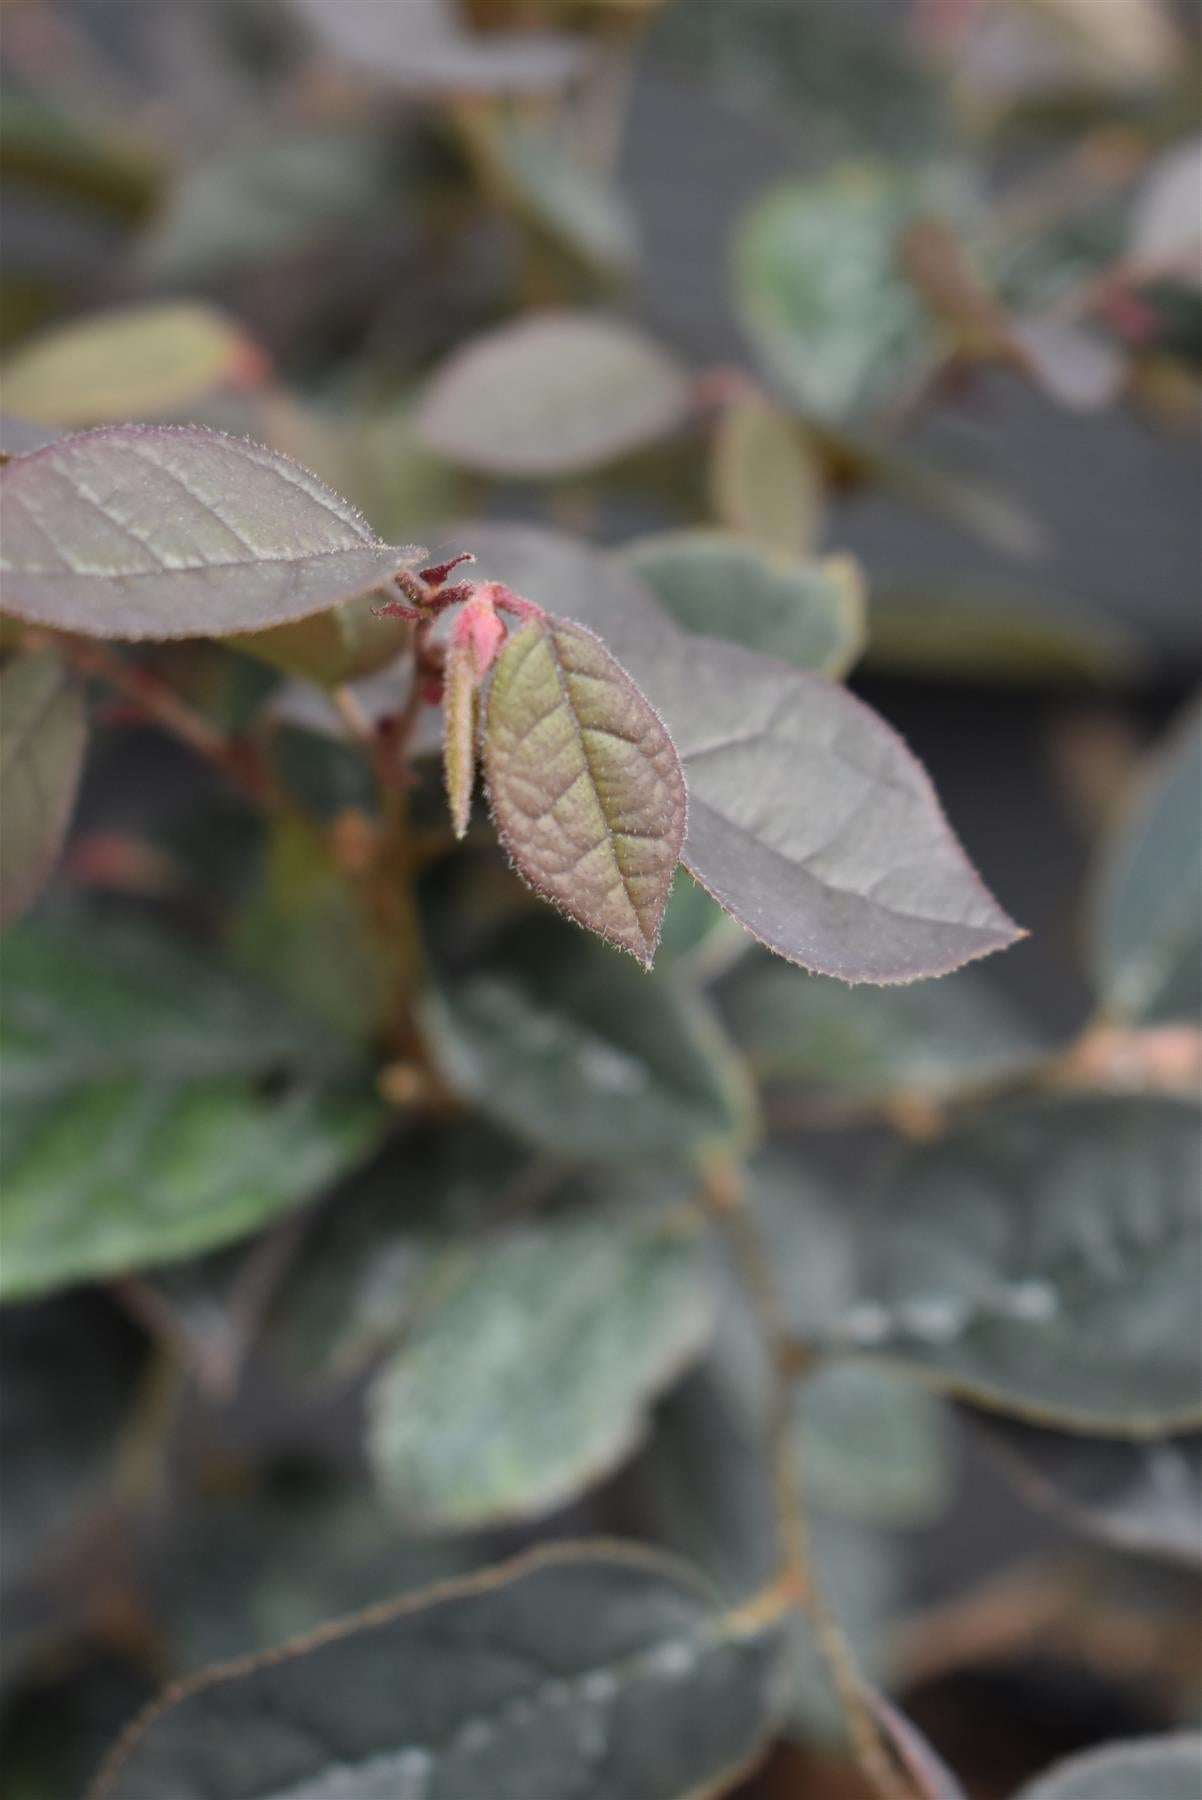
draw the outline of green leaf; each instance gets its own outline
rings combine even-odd
[[[426,392],[419,416],[419,429],[426,448],[467,468],[495,476],[558,478],[590,470],[670,434],[684,422],[692,403],[686,372],[659,346],[625,324],[584,313],[542,312],[487,332],[456,352],[436,372]]]
[[[649,586],[675,622],[689,632],[736,643],[835,678],[844,676],[865,647],[865,594],[860,568],[851,558],[839,556],[808,562],[717,531],[695,530],[643,538],[627,548],[632,568]]]
[[[911,171],[868,167],[841,168],[824,179],[789,182],[761,197],[742,221],[736,241],[736,290],[741,319],[766,370],[780,381],[807,417],[837,423],[870,414],[911,382],[933,356],[938,342],[931,321],[897,264],[900,235],[924,207],[923,185]]]
[[[1114,681],[1138,669],[1147,657],[1141,641],[1110,621],[1067,602],[1055,591],[1046,593],[1004,583],[948,582],[936,579],[917,582],[874,582],[870,606],[868,661],[873,665],[935,677],[1019,682]]]
[[[751,1099],[743,1077],[705,1007],[666,981],[645,976],[610,951],[550,916],[521,922],[491,944],[485,966],[448,980],[427,999],[426,1016],[434,1052],[451,1087],[498,1122],[539,1147],[568,1158],[635,1159],[659,1155],[684,1157],[746,1137]]]
[[[899,1094],[943,1099],[965,1086],[1011,1072],[1039,1054],[1038,1041],[983,978],[971,969],[934,982],[892,989],[854,988],[760,959],[730,983],[725,998],[733,1030],[760,1078],[803,1082],[817,1094],[835,1102],[874,1102]]]
[[[329,688],[364,679],[399,660],[411,640],[411,626],[404,619],[378,615],[382,595],[372,592],[307,617],[266,630],[232,634],[226,641],[234,648],[286,673],[299,675]]]
[[[545,125],[494,106],[459,110],[459,130],[470,132],[486,164],[487,172],[513,206],[533,224],[548,233],[552,240],[604,274],[628,273],[635,259],[636,239],[634,220],[616,185],[586,159],[585,149],[572,138],[569,119],[561,116]]]
[[[719,521],[744,537],[796,556],[811,555],[820,539],[824,508],[824,488],[821,468],[794,418],[757,394],[739,396],[721,411],[715,430],[710,461],[711,504]]]
[[[162,302],[129,307],[52,328],[20,348],[4,365],[5,402],[15,413],[34,421],[82,426],[113,423],[178,411],[255,367],[261,354],[234,321],[210,307],[190,302]]]
[[[1049,1510],[1092,1537],[1128,1552],[1202,1569],[1202,1436],[1186,1436],[1133,1443],[1057,1433],[1015,1421],[981,1418],[987,1444],[996,1450],[1022,1497]]]
[[[5,607],[19,618],[109,638],[212,636],[255,630],[312,614],[386,583],[399,565],[418,560],[420,551],[383,545],[354,510],[306,471],[278,453],[198,427],[109,427],[60,440],[0,467]]]
[[[583,40],[564,33],[520,31],[482,33],[463,28],[458,7],[445,0],[341,0],[333,10],[322,0],[290,0],[335,54],[392,86],[412,91],[424,100],[442,94],[453,96],[474,93],[533,93],[561,86],[582,71],[587,47]]]
[[[364,1093],[345,1086],[345,1051],[328,1032],[210,960],[167,938],[93,921],[81,926],[25,924],[6,941],[3,1001],[3,1211],[0,1297],[13,1300],[69,1284],[169,1262],[238,1239],[316,1195],[371,1148],[380,1131],[380,1111]]]
[[[272,1795],[329,1796],[334,1783],[346,1800],[378,1800],[382,1789],[397,1796],[488,1793],[490,1800],[528,1800],[532,1778],[550,1792],[607,1800],[684,1800],[691,1794],[722,1791],[765,1750],[775,1723],[780,1626],[718,1611],[703,1583],[672,1560],[618,1545],[557,1546],[358,1616],[266,1657],[220,1667],[165,1696],[115,1747],[91,1790],[90,1800],[140,1800],[152,1793],[194,1800],[268,1800]]]
[[[685,871],[676,878],[663,921],[656,959],[660,967],[683,968],[688,976],[704,982],[714,978],[752,947],[753,940]]]
[[[840,1339],[913,1368],[939,1386],[1026,1419],[1109,1435],[1139,1437],[1186,1429],[1202,1420],[1202,1348],[1196,1328],[1198,1287],[1202,1277],[1202,1115],[1196,1106],[1166,1098],[1062,1098],[1003,1110],[903,1159],[865,1228],[862,1298],[845,1318]]]
[[[579,923],[651,966],[684,834],[686,805],[684,780],[674,746],[658,715],[595,634],[564,620],[548,617],[532,621],[509,639],[496,663],[489,692],[484,737],[484,768],[497,831],[516,869],[535,891]]]
[[[811,1500],[841,1517],[890,1526],[916,1526],[936,1519],[948,1502],[953,1481],[943,1404],[911,1379],[895,1371],[840,1362],[817,1370],[798,1390],[798,1410],[802,1463]]]
[[[1194,706],[1186,716],[1162,753],[1151,763],[1143,784],[1105,855],[1099,875],[1093,925],[1093,966],[1106,1009],[1118,1017],[1147,1024],[1197,1019],[1202,1012],[1202,832],[1198,802],[1202,786],[1202,708]]]
[[[0,822],[3,853],[0,870],[0,924],[8,924],[26,909],[40,891],[58,858],[73,808],[86,745],[87,721],[83,696],[74,675],[54,651],[47,650],[17,656],[0,671]]]
[[[570,605],[574,616],[598,632],[667,722],[684,767],[689,799],[688,834],[681,855],[688,870],[726,910],[779,956],[845,980],[890,984],[938,973],[1007,946],[1021,934],[983,887],[946,823],[926,774],[891,730],[864,704],[818,676],[737,646],[682,634],[658,607],[648,589],[619,563],[548,531],[496,524],[462,527],[455,535],[493,574],[542,605]]]
[[[626,1458],[645,1431],[649,1406],[702,1350],[712,1324],[712,1304],[695,1218],[679,1210],[607,1200],[599,1194],[479,1242],[417,1329],[385,1364],[369,1391],[369,1443],[377,1479],[404,1521],[418,1530],[473,1529],[547,1513],[570,1500]]]
[[[1015,1800],[1133,1800],[1137,1794],[1140,1800],[1196,1800],[1202,1776],[1202,1736],[1183,1733],[1106,1746],[1067,1760],[1046,1775],[1023,1788]]]

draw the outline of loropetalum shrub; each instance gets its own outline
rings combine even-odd
[[[51,907],[5,937],[4,1299],[25,1304],[80,1282],[106,1281],[211,1398],[229,1405],[252,1340],[291,1385],[365,1405],[364,1510],[336,1529],[325,1511],[313,1543],[356,1547],[329,1593],[377,1603],[280,1646],[266,1604],[262,1645],[230,1645],[199,1561],[178,1578],[176,1668],[235,1646],[251,1653],[190,1676],[134,1720],[94,1776],[94,1800],[276,1795],[652,1799],[722,1791],[791,1728],[844,1733],[882,1794],[952,1794],[954,1780],[866,1682],[825,1595],[831,1507],[902,1518],[925,1504],[932,1386],[996,1413],[1110,1437],[1137,1470],[1150,1432],[1180,1469],[1178,1502],[1147,1525],[1157,1548],[1175,1553],[1199,1490],[1188,1428],[1197,1424],[1198,1132],[1195,1106],[1158,1093],[1106,1095],[1106,1030],[1151,1066],[1188,1055],[1195,930],[1183,813],[1197,789],[1199,729],[1183,732],[1101,878],[1096,964],[1108,1025],[1063,1053],[1036,1044],[964,977],[920,987],[1020,935],[968,864],[920,767],[889,727],[827,675],[677,622],[706,589],[686,572],[666,605],[633,559],[528,526],[464,525],[442,557],[382,543],[352,507],[283,455],[208,429],[126,425],[47,439],[3,465],[6,628],[15,647],[2,672],[6,921],[25,911],[57,858],[85,750],[89,691],[137,708],[225,775],[264,821],[272,869],[219,954],[154,921]],[[807,1074],[837,1107],[946,1110],[950,1129],[903,1161],[867,1216],[853,1260],[835,1214],[759,1151],[754,1093],[728,1028],[768,1084]],[[132,1405],[140,1358],[125,1340],[77,1376],[88,1429],[47,1447],[42,1492],[9,1520],[24,1554],[50,1558],[113,1453],[115,1421],[134,1419],[117,1512],[128,1520],[161,1505],[162,1401]],[[163,662],[104,642],[215,636],[296,678],[227,730],[167,682]],[[647,1542],[536,1540],[495,1563],[482,1532],[551,1514],[621,1464],[647,1433],[630,1507]],[[376,784],[374,806],[329,818],[278,753],[300,693]],[[46,1299],[4,1313],[26,1417],[76,1325]],[[447,845],[488,835],[472,806],[479,764],[497,836],[518,876],[475,903],[441,879]],[[1193,1778],[1197,1744],[1177,1737],[1129,1752],[1167,1794]],[[293,1496],[269,1527],[271,1557],[305,1557],[306,1500]],[[1100,1794],[1083,1765],[1045,1792]],[[738,926],[777,954],[744,969]],[[729,1251],[733,1289],[705,1251],[710,1229]],[[383,1529],[365,1498],[373,1486],[395,1524]],[[428,771],[441,738],[444,798]],[[719,974],[726,1029],[707,996]]]

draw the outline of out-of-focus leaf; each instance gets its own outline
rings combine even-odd
[[[269,665],[329,688],[359,681],[396,662],[410,642],[411,628],[404,619],[378,615],[382,595],[369,593],[319,613],[260,632],[236,633],[227,640],[232,646]]]
[[[394,87],[411,90],[423,99],[458,93],[533,92],[560,87],[583,71],[587,57],[586,41],[563,33],[526,32],[482,33],[465,29],[451,0],[340,0],[333,8],[324,0],[290,0],[338,56]]]
[[[566,1158],[635,1159],[661,1155],[685,1157],[747,1136],[751,1100],[743,1075],[707,1010],[667,982],[650,978],[603,946],[550,915],[520,923],[491,945],[486,967],[446,981],[426,1002],[427,1025],[445,1077],[459,1094],[535,1145]]]
[[[1137,1794],[1140,1800],[1195,1800],[1202,1777],[1202,1735],[1184,1733],[1106,1746],[1067,1760],[1042,1777],[1023,1788],[1015,1800],[1133,1800]]]
[[[1128,1443],[1057,1433],[1015,1421],[981,1418],[987,1441],[998,1450],[1021,1495],[1049,1509],[1092,1536],[1126,1551],[1202,1569],[1202,1436],[1155,1439],[1146,1443]]]
[[[1154,166],[1134,205],[1129,224],[1128,253],[1134,264],[1150,273],[1175,275],[1202,284],[1202,136],[1170,149]]]
[[[328,1031],[184,945],[153,934],[92,921],[82,926],[25,924],[7,940],[4,960],[3,1209],[0,1295],[12,1300],[84,1280],[168,1262],[240,1238],[319,1192],[368,1150],[380,1132],[380,1113],[363,1091],[347,1087],[346,1050]]]
[[[4,1530],[0,1537],[2,1577],[7,1599],[9,1583],[32,1575],[100,1496],[113,1466],[119,1431],[134,1403],[144,1350],[139,1338],[95,1301],[82,1298],[9,1309],[0,1312],[0,1343],[5,1377],[0,1386],[0,1494],[3,1500]]]
[[[1052,40],[1061,48],[1071,73],[1085,83],[1154,89],[1171,80],[1184,47],[1166,0],[1108,0],[1106,11],[1100,15],[1093,0],[1022,0],[1022,8],[1047,30]]]
[[[712,1301],[695,1217],[648,1204],[636,1205],[627,1194],[620,1203],[591,1198],[586,1208],[552,1212],[483,1242],[414,1332],[385,1364],[371,1387],[369,1442],[377,1479],[403,1519],[422,1529],[472,1529],[549,1512],[573,1498],[625,1458],[645,1431],[648,1408],[702,1350],[712,1325]]]
[[[685,871],[677,875],[663,921],[657,959],[660,967],[683,967],[689,975],[704,980],[713,978],[752,947],[753,940]]]
[[[874,583],[871,596],[867,658],[881,667],[915,671],[931,677],[1009,681],[1116,681],[1137,671],[1146,659],[1145,646],[1111,621],[1065,604],[1057,594],[1044,595],[1002,585],[951,585],[937,579],[916,584]]]
[[[1100,872],[1093,922],[1093,963],[1107,1010],[1121,1018],[1152,1024],[1181,1019],[1197,1019],[1202,1010],[1202,823],[1199,818],[1199,796],[1202,791],[1202,708],[1194,707],[1182,722],[1164,752],[1156,758],[1119,831],[1107,849]]]
[[[21,654],[0,670],[0,924],[7,924],[25,910],[42,888],[58,857],[72,811],[86,745],[87,721],[81,687],[69,668],[53,650]]]
[[[1020,363],[1041,390],[1058,403],[1076,411],[1091,412],[1105,409],[1120,398],[1127,375],[1127,360],[1118,345],[1083,327],[1048,315],[1034,315],[1018,320],[1012,328],[1011,343]]]
[[[847,980],[891,984],[945,971],[1014,942],[1019,933],[982,886],[943,818],[925,773],[884,723],[862,703],[822,678],[737,646],[681,634],[634,575],[614,561],[548,532],[501,525],[463,527],[455,536],[513,588],[548,606],[564,606],[598,632],[664,717],[680,754],[689,794],[689,827],[681,859],[712,896],[762,942],[788,959]]]
[[[425,449],[421,443],[414,408],[404,401],[359,420],[351,447],[352,465],[348,493],[386,536],[397,540],[420,535],[422,541],[441,544],[440,528],[476,504],[481,481]]]
[[[651,967],[684,835],[687,802],[678,755],[661,719],[598,637],[566,620],[547,617],[530,621],[506,643],[493,672],[483,736],[484,770],[496,828],[513,865],[535,892],[581,924]]]
[[[632,1547],[563,1545],[379,1608],[253,1663],[219,1667],[149,1712],[113,1751],[91,1790],[90,1800],[134,1800],[154,1791],[192,1800],[260,1800],[283,1791],[327,1793],[335,1779],[348,1800],[378,1800],[382,1781],[394,1794],[487,1792],[495,1800],[526,1800],[532,1777],[555,1792],[638,1794],[641,1800],[673,1800],[726,1786],[763,1751],[773,1732],[779,1703],[780,1623],[718,1613],[706,1586],[681,1564]]]
[[[963,1789],[913,1724],[881,1695],[871,1690],[866,1690],[865,1697],[898,1761],[916,1788],[917,1800],[967,1800]]]
[[[861,1295],[836,1336],[920,1371],[935,1384],[1021,1418],[1114,1436],[1148,1437],[1202,1422],[1202,1349],[1196,1329],[1198,1284],[1202,1277],[1202,1115],[1197,1106],[1167,1098],[1061,1098],[1005,1109],[907,1156],[883,1191],[865,1233]]]
[[[741,319],[767,372],[777,379],[807,416],[838,424],[868,415],[906,387],[936,350],[935,326],[898,266],[898,246],[905,228],[924,208],[922,184],[908,171],[852,167],[820,180],[790,182],[757,201],[742,223],[736,241],[736,287]]]
[[[199,428],[109,427],[64,439],[0,467],[3,537],[0,559],[5,609],[28,620],[108,638],[211,636],[260,629],[324,610],[385,583],[401,564],[418,560],[419,551],[383,545],[357,513],[299,465],[259,446]]]
[[[688,632],[730,641],[838,679],[845,675],[865,645],[865,595],[862,575],[855,561],[842,555],[809,562],[762,548],[754,542],[716,531],[694,530],[641,539],[627,549],[631,564],[676,622]]]
[[[1038,1054],[1039,1044],[988,983],[973,971],[962,971],[941,981],[885,990],[864,987],[850,991],[843,984],[759,960],[730,985],[727,1004],[734,1034],[761,1078],[803,1081],[820,1096],[870,1101],[898,1094],[944,1097],[962,1087],[1015,1069]]]
[[[1007,556],[1027,561],[1038,556],[1046,547],[1044,530],[1031,514],[1010,495],[975,474],[896,446],[870,445],[862,440],[839,435],[835,440],[839,452],[868,479],[886,491],[926,511]]]
[[[16,414],[41,422],[88,426],[152,417],[180,409],[229,382],[241,379],[261,365],[261,353],[233,321],[210,307],[187,301],[133,306],[54,328],[21,347],[5,364],[3,375],[5,402]]]
[[[0,115],[0,176],[15,186],[24,185],[70,203],[82,203],[125,221],[139,221],[154,207],[163,183],[163,169],[155,147],[111,130],[109,121],[84,120],[79,112],[47,103],[42,97],[6,88]]]
[[[425,447],[465,467],[495,476],[556,478],[592,469],[676,431],[688,415],[691,399],[687,373],[665,350],[627,325],[590,314],[543,311],[490,331],[455,352],[437,371],[425,393],[418,421]]]
[[[819,541],[825,508],[822,472],[795,419],[762,397],[754,394],[738,397],[723,408],[715,428],[710,467],[711,504],[721,523],[748,538],[798,556],[811,555]]]
[[[947,1504],[951,1488],[950,1448],[941,1402],[908,1377],[894,1371],[847,1363],[821,1368],[800,1387],[798,1401],[802,1464],[811,1501],[839,1516],[892,1527],[931,1522]]]
[[[64,433],[53,428],[5,413],[0,416],[0,454],[9,457],[26,454],[53,442]]]

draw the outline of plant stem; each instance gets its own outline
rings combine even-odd
[[[863,1686],[851,1649],[828,1604],[816,1569],[796,1424],[795,1384],[809,1363],[791,1333],[781,1291],[769,1255],[748,1206],[742,1169],[726,1159],[711,1162],[702,1173],[705,1206],[724,1240],[757,1323],[771,1372],[772,1394],[768,1425],[774,1504],[782,1557],[777,1586],[810,1621],[817,1647],[842,1709],[848,1740],[858,1766],[884,1800],[900,1800],[904,1792],[864,1698]]]

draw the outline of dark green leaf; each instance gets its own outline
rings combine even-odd
[[[798,1401],[803,1464],[810,1499],[838,1516],[893,1526],[921,1524],[937,1517],[950,1498],[951,1472],[943,1406],[937,1399],[906,1375],[846,1362],[819,1369],[800,1386]]]
[[[18,656],[0,671],[0,830],[3,854],[0,863],[0,924],[7,924],[25,910],[42,888],[58,857],[73,807],[86,744],[87,724],[83,695],[73,673],[54,651],[48,650]]]
[[[710,1330],[712,1306],[695,1220],[681,1209],[607,1202],[603,1192],[584,1203],[517,1225],[468,1251],[417,1329],[383,1367],[370,1390],[370,1444],[377,1479],[403,1519],[419,1529],[464,1530],[543,1513],[567,1502],[627,1456],[644,1431],[649,1406],[701,1350]]]
[[[741,1071],[705,1008],[666,982],[646,975],[610,950],[549,915],[517,925],[491,946],[485,968],[446,981],[427,1001],[427,1024],[445,1076],[455,1090],[531,1143],[564,1157],[637,1159],[658,1155],[686,1156],[746,1137],[751,1100]]]
[[[688,632],[741,644],[802,668],[817,670],[836,679],[845,675],[865,646],[865,601],[863,580],[856,562],[843,556],[807,562],[724,533],[696,530],[642,539],[628,549],[631,564],[676,622]]]
[[[143,1800],[152,1792],[183,1800],[268,1800],[272,1795],[329,1796],[335,1789],[350,1800],[488,1793],[490,1800],[529,1800],[531,1788],[593,1800],[683,1800],[690,1794],[721,1791],[765,1749],[776,1720],[780,1626],[717,1611],[705,1587],[680,1565],[647,1552],[601,1545],[557,1547],[350,1619],[284,1651],[219,1668],[165,1697],[114,1750],[92,1789],[91,1800]]]
[[[1202,825],[1198,802],[1202,789],[1202,709],[1194,707],[1185,718],[1163,754],[1156,759],[1106,855],[1100,875],[1093,933],[1095,970],[1108,1012],[1146,1024],[1197,1018],[1202,1011]]]
[[[920,1370],[936,1384],[1023,1418],[1116,1436],[1150,1436],[1202,1422],[1202,1346],[1197,1333],[1197,1297],[1202,1274],[1202,1113],[1191,1103],[1151,1098],[1063,1098],[1004,1110],[908,1156],[883,1191],[866,1230],[862,1298],[843,1323],[844,1340]]]
[[[255,630],[316,613],[387,582],[392,572],[421,553],[382,544],[355,511],[300,466],[260,446],[197,427],[109,427],[60,440],[0,467],[5,607],[20,618],[93,635],[122,638],[208,636]]]
[[[687,374],[666,351],[627,325],[585,313],[545,312],[500,327],[455,352],[435,375],[426,393],[418,424],[425,447],[465,467],[496,476],[556,478],[589,470],[672,433],[684,420],[691,404]]]
[[[1015,1800],[1137,1800],[1196,1800],[1202,1778],[1202,1735],[1181,1734],[1106,1746],[1063,1762],[1048,1774],[1023,1788]]]
[[[345,1087],[345,1052],[325,1029],[178,942],[93,921],[79,927],[25,924],[4,945],[3,1246],[0,1292],[7,1299],[178,1259],[244,1236],[318,1193],[369,1149],[380,1131],[380,1111],[363,1091]]]
[[[495,824],[515,868],[535,891],[573,919],[651,967],[684,835],[686,810],[684,778],[674,746],[660,718],[597,636],[567,621],[548,617],[531,621],[507,641],[493,672],[484,731],[484,768]]]
[[[457,533],[490,571],[541,604],[563,606],[599,633],[667,722],[685,769],[690,823],[681,859],[712,896],[766,945],[792,962],[849,980],[890,984],[942,972],[1012,943],[1021,934],[984,889],[951,832],[924,772],[889,728],[861,702],[819,676],[734,645],[681,635],[640,582],[618,564],[553,534],[514,526],[467,526]]]

